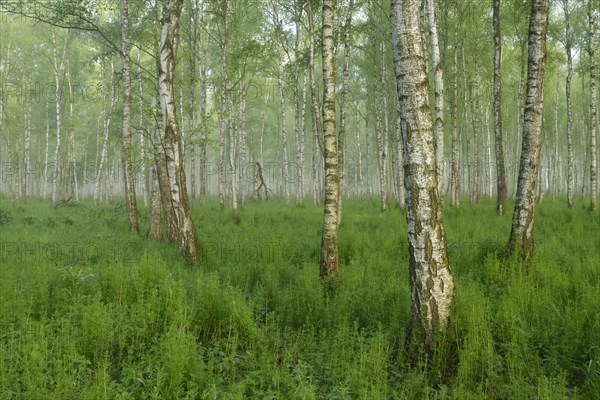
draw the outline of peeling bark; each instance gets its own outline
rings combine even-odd
[[[448,261],[440,201],[437,186],[437,173],[435,157],[434,128],[429,105],[429,94],[425,55],[422,48],[417,0],[392,0],[391,7],[392,40],[398,97],[402,114],[405,182],[407,205],[407,218],[409,249],[409,261],[411,296],[411,317],[410,328],[411,336],[424,345],[427,351],[431,353],[435,347],[438,335],[445,330],[451,313],[454,291],[454,285]]]
[[[534,247],[534,219],[536,184],[538,179],[541,144],[542,115],[543,109],[545,54],[549,7],[548,0],[533,0],[529,33],[529,44],[527,89],[523,127],[523,138],[516,201],[508,247],[511,254],[516,254],[525,261],[530,260],[533,255]]]

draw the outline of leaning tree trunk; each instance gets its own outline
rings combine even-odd
[[[493,0],[493,19],[494,41],[495,50],[494,55],[494,89],[493,87],[494,99],[493,103],[494,111],[494,122],[495,142],[496,164],[497,200],[497,206],[496,210],[499,215],[504,215],[506,207],[507,193],[502,135],[501,99],[502,99],[501,76],[501,42],[500,19],[500,0]]]
[[[567,112],[567,144],[568,148],[567,163],[567,205],[570,210],[573,206],[573,197],[574,187],[573,166],[574,162],[573,157],[572,121],[572,106],[571,93],[572,69],[571,38],[570,25],[569,16],[570,16],[568,0],[563,0],[563,8],[565,20],[565,50],[567,54],[567,77],[565,91],[566,89]]]
[[[589,24],[588,49],[590,60],[590,125],[589,129],[590,133],[590,152],[591,156],[590,171],[590,207],[592,211],[596,209],[597,185],[597,165],[596,142],[597,117],[596,100],[596,82],[594,52],[594,25],[593,4],[594,0],[588,0],[588,20]]]
[[[129,0],[121,0],[121,31],[122,35],[121,46],[123,93],[122,142],[122,164],[127,212],[130,232],[134,234],[139,233],[139,228],[137,214],[137,206],[134,174],[132,160],[131,117],[131,82],[130,59],[129,21],[128,12],[129,6],[128,4]]]
[[[429,28],[432,52],[432,65],[434,76],[434,88],[435,104],[434,111],[435,141],[435,152],[438,186],[438,193],[443,207],[444,185],[444,99],[443,72],[439,46],[438,33],[434,9],[434,0],[427,0],[427,15],[429,24]]]
[[[533,254],[534,246],[534,221],[535,197],[541,146],[541,135],[543,111],[544,77],[544,69],[549,7],[549,0],[533,0],[529,33],[529,44],[527,89],[523,128],[523,138],[516,201],[508,247],[511,254],[517,254],[524,260],[530,260]]]
[[[168,221],[168,225],[175,227],[175,238],[178,244],[180,254],[189,262],[194,262],[198,255],[198,245],[195,227],[193,222],[188,200],[181,135],[177,119],[174,86],[174,78],[176,54],[176,46],[178,39],[179,21],[184,0],[168,0],[163,7],[162,27],[160,37],[160,52],[158,64],[159,95],[162,120],[156,145],[164,149],[164,158],[158,160],[167,176],[160,180],[161,190],[161,196],[169,196],[163,200],[163,204],[168,203],[173,210],[173,214],[167,213],[167,218],[174,217],[174,221]],[[169,187],[163,187],[167,182]]]
[[[417,0],[391,0],[392,41],[397,89],[402,113],[404,154],[404,162],[409,250],[409,261],[411,296],[411,316],[410,329],[412,337],[424,345],[428,353],[434,349],[438,333],[445,330],[451,311],[454,292],[454,285],[448,260],[439,194],[437,188],[437,173],[434,152],[434,129],[429,104],[429,93],[425,55],[422,48]]]
[[[339,264],[337,233],[338,227],[338,210],[337,210],[339,194],[336,124],[336,83],[334,53],[333,26],[334,0],[324,0],[323,5],[322,39],[323,43],[322,53],[323,57],[323,83],[324,87],[323,102],[323,115],[325,182],[324,219],[322,237],[320,263],[320,277],[328,285],[333,284],[339,273]]]

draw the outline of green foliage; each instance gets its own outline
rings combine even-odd
[[[317,268],[321,210],[310,206],[290,208],[276,202],[248,203],[240,211],[237,225],[230,212],[220,213],[214,200],[194,212],[203,246],[202,258],[193,270],[182,264],[174,247],[129,236],[123,211],[112,208],[79,206],[52,208],[38,202],[22,207],[5,205],[1,215],[32,222],[3,224],[0,290],[0,399],[59,398],[143,399],[147,398],[392,399],[596,399],[600,389],[600,271],[599,220],[581,205],[566,211],[563,200],[545,200],[538,208],[536,227],[536,258],[530,265],[501,261],[510,224],[509,217],[496,217],[493,200],[485,200],[477,208],[445,209],[449,255],[456,281],[456,308],[447,335],[440,340],[439,350],[430,359],[404,344],[409,312],[408,265],[404,214],[396,208],[381,216],[376,199],[347,200],[340,234],[342,274],[334,296],[326,296],[321,289]]]

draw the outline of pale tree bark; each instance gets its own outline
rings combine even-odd
[[[323,46],[322,52],[323,62],[323,121],[324,143],[325,185],[324,217],[322,237],[320,263],[320,276],[326,285],[333,285],[339,274],[339,262],[337,234],[338,230],[338,210],[337,210],[339,194],[336,125],[336,74],[334,54],[333,22],[335,0],[323,0],[322,40]]]
[[[304,165],[305,163],[306,139],[306,106],[307,84],[307,76],[306,71],[303,71],[302,86],[302,91],[300,123],[297,160],[298,164],[298,184],[297,203],[300,204],[304,201],[305,189]]]
[[[530,260],[533,255],[534,247],[534,221],[535,197],[541,146],[541,136],[543,108],[545,55],[549,8],[548,0],[533,0],[529,30],[527,91],[523,127],[523,138],[516,201],[508,247],[509,253],[516,254],[525,261]]]
[[[31,129],[31,100],[30,96],[25,96],[25,100],[24,127],[24,137],[23,156],[24,162],[23,185],[22,197],[25,204],[29,203],[29,188],[30,158],[31,160],[30,153]]]
[[[67,145],[68,175],[69,194],[75,198],[75,200],[79,201],[79,196],[77,174],[75,166],[75,139],[74,135],[75,131],[74,104],[74,95],[69,61],[67,59],[66,66],[66,74],[68,87],[69,101],[69,109],[67,129]]]
[[[137,56],[137,60],[139,68],[138,71],[138,92],[139,100],[138,98],[139,114],[139,128],[140,134],[139,138],[140,148],[140,161],[141,189],[144,206],[147,206],[148,200],[147,178],[146,165],[146,155],[144,131],[143,126],[144,128],[143,91],[141,59],[141,51],[138,46]]]
[[[571,87],[572,76],[573,72],[571,46],[572,48],[571,38],[569,0],[562,0],[565,23],[565,50],[567,54],[567,76],[565,89],[566,93],[567,109],[567,121],[566,125],[567,133],[567,145],[568,149],[567,160],[567,205],[570,210],[573,206],[573,200],[574,184],[573,171],[574,167],[573,154],[572,123],[572,110]]]
[[[53,62],[55,82],[55,96],[56,118],[56,136],[53,172],[52,205],[55,208],[57,204],[58,188],[61,182],[61,171],[60,167],[61,159],[61,106],[61,101],[62,97],[61,90],[61,82],[60,78],[67,55],[68,41],[68,32],[65,38],[62,55],[59,61],[58,57],[56,43],[56,33],[52,32],[53,56]]]
[[[94,194],[93,198],[95,206],[99,206],[101,184],[103,177],[103,171],[106,167],[108,152],[108,143],[111,117],[115,103],[115,91],[114,84],[112,79],[114,75],[114,63],[111,58],[111,64],[110,97],[108,110],[106,110],[105,99],[103,99],[103,139],[102,150],[99,163],[97,166],[96,172]]]
[[[158,68],[160,109],[162,117],[162,121],[156,145],[164,149],[165,158],[158,160],[167,176],[160,180],[161,190],[161,197],[167,194],[168,198],[163,198],[163,206],[166,202],[174,211],[170,216],[167,212],[167,218],[174,217],[174,221],[168,221],[168,225],[175,226],[176,239],[180,253],[188,262],[192,263],[196,261],[199,249],[196,233],[188,201],[181,134],[178,124],[174,88],[174,77],[179,25],[183,0],[169,0],[164,3],[160,41],[160,52]],[[162,186],[168,182],[168,187]]]
[[[289,180],[288,154],[287,151],[287,139],[286,116],[285,100],[283,84],[283,66],[279,66],[278,86],[280,99],[281,125],[281,133],[282,164],[283,194],[288,205],[290,201]]]
[[[596,81],[594,51],[594,23],[593,6],[594,0],[588,0],[588,21],[589,25],[588,34],[588,50],[590,61],[590,124],[589,128],[590,142],[590,189],[590,207],[592,211],[596,209],[597,187],[597,164],[596,141],[597,117],[596,94]]]
[[[151,193],[150,195],[151,205],[149,223],[149,228],[146,237],[158,240],[163,240],[163,234],[161,226],[161,205],[162,201],[156,163],[153,163],[151,170]]]
[[[493,105],[494,111],[495,154],[496,156],[496,172],[497,194],[497,201],[496,210],[499,215],[504,215],[506,209],[507,193],[503,144],[502,119],[501,109],[502,105],[501,68],[501,63],[502,59],[501,54],[502,45],[501,41],[500,18],[500,0],[493,0],[493,20],[494,42],[494,89],[493,87],[494,99]]]
[[[478,203],[480,194],[480,168],[479,145],[479,120],[478,116],[480,111],[478,102],[479,94],[479,81],[478,64],[475,60],[475,77],[473,87],[472,86],[473,94],[471,100],[471,117],[473,128],[473,189],[471,201],[472,205]]]
[[[364,186],[363,179],[363,161],[361,139],[360,132],[360,128],[359,107],[357,103],[356,108],[356,125],[355,129],[356,133],[357,153],[357,164],[356,195],[358,196],[362,195],[364,189],[363,184]]]
[[[245,171],[247,170],[249,165],[248,158],[248,150],[246,126],[246,88],[244,83],[244,79],[241,79],[239,83],[239,105],[238,103],[239,111],[239,164],[241,167],[241,173],[238,173],[240,203],[243,205],[245,201],[247,179],[244,175]]]
[[[139,228],[137,214],[137,206],[135,184],[135,180],[132,159],[131,116],[131,85],[130,50],[129,27],[129,0],[121,0],[121,48],[123,91],[122,144],[122,164],[127,212],[130,233],[135,234],[139,233]]]
[[[225,206],[225,173],[224,169],[225,155],[225,141],[228,133],[231,128],[229,124],[228,109],[227,110],[229,92],[228,67],[228,15],[227,0],[221,2],[222,24],[222,30],[221,55],[221,93],[219,123],[219,145],[218,174],[218,193],[220,210],[223,211]]]
[[[380,46],[381,66],[380,72],[381,92],[381,111],[379,106],[376,112],[376,131],[378,151],[378,163],[380,187],[380,197],[381,211],[385,213],[388,209],[387,167],[387,139],[389,124],[388,126],[387,111],[387,100],[385,80],[386,69],[385,66],[385,44],[382,42]]]
[[[463,126],[465,134],[464,136],[466,144],[465,153],[466,162],[467,166],[467,193],[470,200],[472,199],[472,168],[471,157],[470,140],[467,117],[468,109],[467,111],[469,101],[468,97],[467,76],[467,71],[465,53],[464,45],[461,49],[462,54],[463,80]]]
[[[435,14],[434,0],[426,0],[427,12],[432,53],[432,65],[434,76],[434,94],[435,100],[434,115],[435,137],[435,152],[437,169],[438,191],[441,197],[441,202],[443,207],[444,185],[444,100],[443,69],[440,52],[437,26]]]
[[[394,140],[395,142],[395,148],[397,164],[396,166],[397,174],[396,173],[397,181],[397,196],[398,206],[402,209],[406,209],[406,196],[404,183],[403,152],[403,143],[402,138],[403,136],[402,131],[403,127],[399,99],[397,99],[397,111],[396,132]]]
[[[348,90],[350,74],[349,68],[350,60],[350,47],[351,29],[354,0],[349,0],[348,8],[346,16],[344,31],[344,45],[342,89],[340,103],[340,118],[338,138],[338,168],[339,188],[338,211],[338,225],[341,224],[342,212],[342,204],[343,190],[345,183],[344,165],[345,153],[346,119],[346,114]]]
[[[417,0],[391,0],[392,41],[397,89],[402,113],[404,154],[405,183],[407,204],[407,218],[409,249],[409,262],[411,297],[411,317],[410,328],[411,336],[424,345],[428,352],[432,352],[435,347],[439,333],[446,329],[451,312],[454,293],[454,285],[448,261],[440,201],[437,186],[437,174],[435,158],[434,129],[429,106],[429,94],[425,55],[422,48]]]
[[[559,140],[558,125],[559,116],[558,115],[559,79],[558,80],[559,72],[557,68],[556,85],[556,89],[554,94],[553,107],[553,128],[554,134],[553,147],[552,170],[552,196],[555,197],[560,193],[561,189],[561,180],[559,179],[559,175],[557,171],[561,165],[558,154],[558,144]]]
[[[458,56],[457,47],[456,43],[453,47],[453,88],[451,100],[451,173],[451,203],[453,207],[459,207],[460,201],[460,184],[459,149],[459,140],[457,123],[458,101]]]
[[[49,116],[49,96],[46,96],[46,104],[45,108],[46,114],[45,118],[46,120],[45,143],[45,152],[44,165],[43,180],[44,178],[43,187],[43,193],[42,197],[45,201],[47,194],[48,172],[49,146],[50,121]],[[1,115],[0,118],[1,121]]]
[[[233,116],[234,112],[231,89],[228,87],[226,97],[226,114],[228,130],[229,153],[228,151],[229,159],[229,166],[232,173],[231,182],[231,205],[234,213],[238,213],[238,194],[237,190],[238,186],[237,177],[238,177],[237,154],[237,130],[235,125]]]
[[[308,1],[307,4],[309,28],[309,74],[311,90],[311,100],[314,130],[314,134],[322,154],[324,150],[323,135],[323,123],[320,108],[318,102],[318,93],[315,74],[314,57],[315,48],[314,37],[314,23],[312,9],[312,2]]]
[[[206,124],[207,94],[206,66],[207,52],[204,42],[202,40],[202,60],[200,61],[199,72],[201,94],[199,115],[201,127],[199,153],[199,178],[200,182],[199,195],[201,204],[204,205],[206,201],[207,189],[207,172],[206,168],[207,154],[207,128]]]

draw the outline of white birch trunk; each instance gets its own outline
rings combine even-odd
[[[392,41],[398,96],[402,113],[405,179],[409,249],[409,261],[411,296],[411,335],[418,341],[424,344],[427,351],[432,353],[437,341],[438,333],[446,328],[451,311],[454,292],[454,285],[448,261],[440,201],[437,187],[437,174],[434,139],[434,128],[429,106],[429,95],[426,62],[420,31],[418,4],[416,0],[391,0]]]

